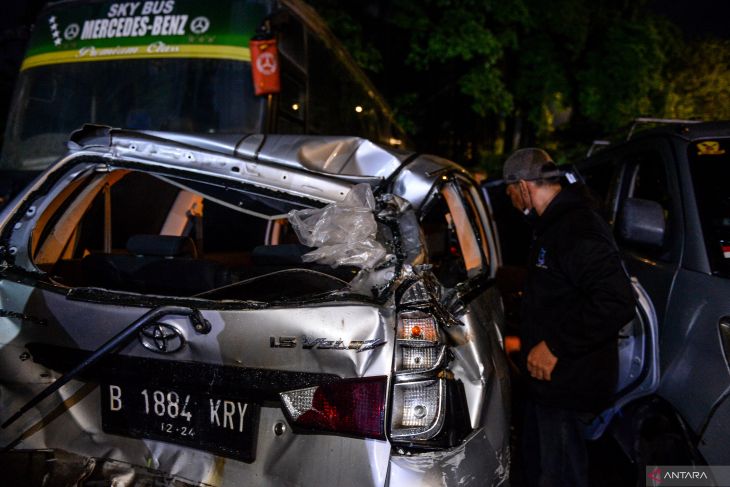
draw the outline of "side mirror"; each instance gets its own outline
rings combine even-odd
[[[619,215],[618,228],[621,239],[626,242],[656,247],[663,246],[666,227],[663,208],[660,204],[654,201],[635,198],[627,198]]]

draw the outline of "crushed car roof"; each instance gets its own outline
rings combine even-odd
[[[361,178],[386,178],[393,174],[403,163],[413,156],[413,152],[387,148],[373,143],[366,139],[348,136],[288,135],[241,134],[203,135],[169,132],[127,130],[95,125],[86,125],[71,135],[70,144],[72,149],[82,149],[101,146],[110,147],[118,140],[126,138],[143,138],[150,142],[173,143],[237,158],[271,163],[328,175]]]
[[[359,137],[344,136],[247,134],[188,134],[168,132],[138,131],[95,125],[86,125],[81,129],[73,133],[68,143],[71,153],[89,152],[119,160],[127,160],[211,174],[325,202],[340,201],[354,184],[367,183],[374,187],[387,183],[388,191],[405,199],[418,209],[438,178],[451,171],[470,177],[465,169],[451,161],[436,156],[384,147]]]

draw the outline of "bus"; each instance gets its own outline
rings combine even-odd
[[[162,0],[154,1],[64,0],[49,3],[41,12],[35,24],[16,85],[0,156],[0,205],[65,152],[69,134],[87,122],[140,130],[159,130],[189,133],[226,134],[254,133],[356,135],[393,147],[402,146],[406,140],[384,100],[314,10],[299,0],[222,0],[203,2],[196,0]],[[276,39],[279,90],[275,93],[255,96],[250,41],[258,36]]]

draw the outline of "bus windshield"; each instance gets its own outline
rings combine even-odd
[[[87,122],[143,130],[162,130],[204,133],[261,132],[267,101],[254,95],[248,42],[270,11],[270,3],[262,0],[228,0],[220,3],[185,0],[118,2],[106,0],[74,0],[50,4],[37,20],[17,83],[3,144],[0,170],[42,170],[66,151],[64,144],[70,133]]]
[[[4,169],[27,170],[42,169],[65,152],[64,144],[70,133],[85,123],[94,123],[134,129],[206,133],[259,132],[265,108],[265,99],[254,97],[249,63],[212,59],[135,60],[63,64],[39,67],[23,72],[19,80],[18,96],[10,116],[3,150],[2,165]]]

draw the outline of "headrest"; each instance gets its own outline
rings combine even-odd
[[[195,245],[192,239],[188,237],[163,235],[146,234],[132,235],[128,240],[126,247],[129,252],[136,255],[148,256],[169,257],[189,256],[196,257],[197,253]]]

